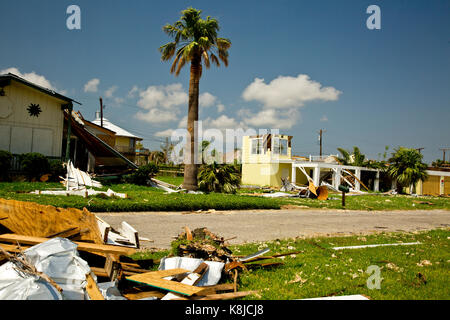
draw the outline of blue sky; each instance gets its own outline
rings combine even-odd
[[[180,11],[190,6],[203,10],[203,17],[209,15],[218,19],[221,27],[220,35],[231,40],[229,67],[212,68],[203,72],[199,90],[204,94],[200,117],[210,125],[219,127],[250,126],[254,128],[279,128],[282,133],[293,135],[294,153],[300,155],[319,154],[317,131],[325,129],[323,139],[324,153],[337,153],[336,147],[351,148],[356,145],[370,158],[377,159],[386,147],[424,147],[424,159],[429,162],[442,157],[441,146],[450,146],[450,1],[409,1],[403,0],[381,1],[298,1],[173,1],[121,0],[67,1],[56,0],[30,1],[4,1],[0,15],[0,26],[2,31],[2,49],[0,53],[0,71],[16,68],[22,75],[40,76],[55,89],[82,103],[79,109],[87,119],[92,119],[99,106],[98,97],[103,96],[105,106],[105,118],[144,138],[144,145],[153,149],[158,148],[168,129],[176,129],[187,113],[185,94],[188,90],[189,68],[185,68],[178,78],[169,73],[170,63],[161,62],[158,47],[171,40],[162,30],[162,25],[179,20]],[[66,26],[66,7],[76,3],[81,9],[81,30],[68,30]],[[368,5],[378,5],[381,9],[381,30],[369,30],[366,26]],[[90,86],[84,87],[91,79],[99,79]],[[286,95],[294,100],[286,103]]]

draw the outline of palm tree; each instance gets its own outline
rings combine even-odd
[[[204,140],[203,140],[201,145],[201,149],[202,153],[201,152],[202,158],[202,163],[203,165],[206,164],[206,161],[205,161],[207,149],[208,149],[211,143],[210,141]]]
[[[410,187],[410,193],[414,192],[413,191],[413,186],[420,180],[425,180],[428,176],[426,172],[427,166],[426,164],[422,162],[423,155],[415,149],[401,147],[396,149],[395,148],[395,152],[389,160],[389,165],[388,172],[390,176],[394,179],[401,185]]]
[[[208,165],[203,165],[199,173],[199,185],[200,189],[209,192],[217,192],[234,193],[239,186],[241,178],[241,175],[238,167],[234,165],[224,164],[217,164],[214,160],[214,162]]]
[[[188,159],[185,158],[185,170],[183,188],[190,190],[197,190],[197,174],[198,168],[195,157],[197,148],[196,139],[197,134],[194,129],[194,125],[198,118],[199,83],[202,73],[202,65],[204,64],[206,68],[210,67],[211,63],[220,66],[220,60],[228,67],[228,50],[231,45],[230,40],[218,37],[217,33],[219,29],[219,25],[217,20],[208,16],[205,20],[200,17],[202,11],[192,8],[181,11],[182,17],[172,25],[168,24],[163,27],[163,31],[173,38],[173,41],[161,46],[159,49],[163,61],[167,61],[175,56],[170,72],[178,76],[181,70],[190,61],[189,105],[188,110],[187,128],[189,140],[186,145],[186,155]]]
[[[166,159],[165,155],[163,151],[151,151],[149,155],[149,161],[152,162],[153,162],[158,165],[164,163],[165,163],[165,159]]]

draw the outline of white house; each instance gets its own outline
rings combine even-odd
[[[55,92],[49,89],[39,86],[13,74],[8,74],[0,75],[0,150],[5,150],[15,154],[20,154],[32,152],[37,152],[49,157],[61,158],[63,151],[64,114],[63,109],[71,110],[74,102],[80,104],[72,99]]]

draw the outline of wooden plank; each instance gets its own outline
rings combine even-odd
[[[142,279],[138,281],[131,279],[132,277],[141,276],[144,274],[128,277],[126,279],[154,287],[187,296],[191,296],[195,294],[199,294],[203,290],[202,288],[184,284],[183,283],[167,280],[153,277],[149,277],[146,279]]]
[[[86,290],[91,300],[105,300],[98,287],[97,284],[93,278],[90,273],[86,275],[87,284],[86,286]]]
[[[138,300],[150,297],[155,297],[159,299],[160,299],[166,295],[164,292],[152,290],[153,291],[146,291],[140,288],[130,288],[132,289],[127,289],[123,292],[122,293],[123,296],[129,300]]]
[[[202,295],[206,296],[207,295],[216,294],[217,292],[226,291],[233,291],[234,289],[234,284],[232,283],[228,283],[224,284],[221,284],[209,286],[201,287],[205,290],[202,291]]]
[[[0,243],[0,247],[2,247],[5,251],[9,252],[20,253],[30,247],[28,246],[22,246],[6,244]]]
[[[200,281],[205,274],[209,268],[209,266],[205,263],[203,263],[198,267],[191,273],[186,276],[181,282],[181,283],[194,286]],[[180,295],[175,293],[169,292],[168,294],[164,296],[161,300],[173,300],[177,298],[182,297]]]
[[[192,297],[187,300],[227,300],[241,298],[255,293],[258,291],[243,291],[241,292],[224,293],[218,294],[214,294],[203,296]]]
[[[136,250],[132,248],[115,246],[100,244],[82,242],[78,242],[74,241],[74,243],[78,245],[77,249],[83,251],[95,253],[107,253],[121,255],[130,255],[135,254]],[[35,245],[50,240],[47,238],[37,237],[20,235],[18,234],[2,234],[0,237],[0,241],[16,243],[17,242],[22,244]]]
[[[69,238],[78,235],[80,235],[80,228],[78,227],[72,227],[65,230],[55,233],[51,234],[46,236],[46,238],[55,238],[53,237]]]
[[[177,269],[173,269],[154,271],[146,272],[146,273],[139,277],[137,276],[130,280],[138,280],[136,281],[144,280],[148,278],[161,278],[173,276],[180,274],[181,274],[189,273],[190,271],[185,269],[179,268],[175,268]]]
[[[125,278],[128,280],[147,285],[161,289],[173,292],[183,295],[187,296],[191,296],[199,293],[204,290],[202,287],[197,287],[178,282],[162,279],[162,277],[166,277],[171,276],[177,274],[189,272],[189,271],[182,269],[170,269],[168,270],[151,272],[132,276]]]
[[[99,229],[97,225],[96,216],[86,209],[80,210],[72,208],[63,209],[48,205],[42,205],[36,203],[12,200],[0,199],[0,214],[8,216],[8,219],[0,220],[0,223],[12,232],[18,234],[37,237],[44,237],[78,226],[81,230],[88,229],[90,230],[80,236],[80,240],[93,242],[99,244],[103,243]]]
[[[104,268],[92,267],[90,267],[91,271],[98,277],[102,277],[109,278],[109,276],[107,272]]]

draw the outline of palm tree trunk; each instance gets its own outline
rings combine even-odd
[[[199,83],[202,70],[200,57],[191,60],[190,80],[189,91],[189,104],[187,124],[187,128],[188,136],[186,145],[184,179],[183,188],[187,190],[197,190],[198,186],[197,182],[198,166],[196,157],[198,156],[197,131],[195,124],[198,120],[199,90]]]

